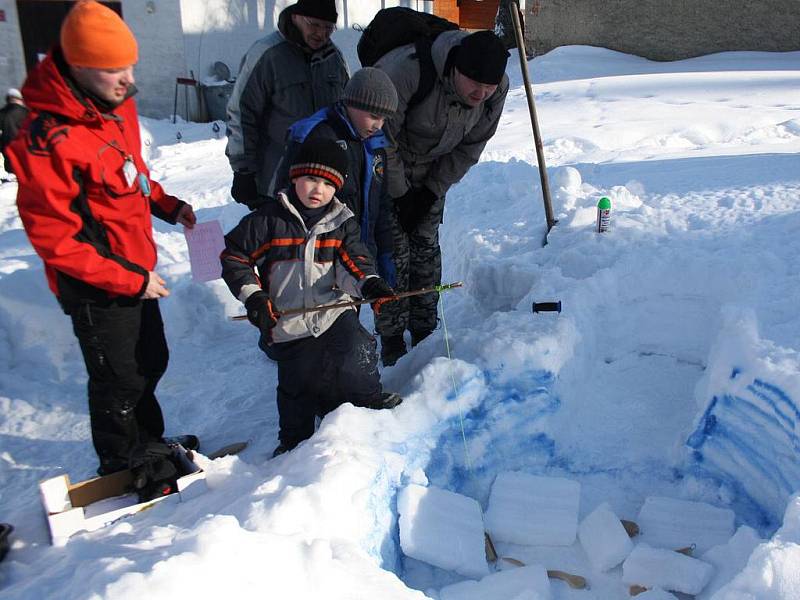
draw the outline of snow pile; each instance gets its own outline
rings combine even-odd
[[[771,540],[755,548],[748,561],[746,566],[732,581],[713,596],[714,600],[738,600],[742,598],[775,599],[788,599],[800,597],[800,574],[797,567],[800,562],[800,496],[794,496],[789,502],[783,520],[784,524]]]

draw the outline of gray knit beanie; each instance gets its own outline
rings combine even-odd
[[[393,83],[386,73],[379,69],[371,67],[365,67],[356,72],[350,79],[345,88],[342,97],[343,103],[347,106],[386,117],[392,116],[397,111],[398,99],[397,92]]]

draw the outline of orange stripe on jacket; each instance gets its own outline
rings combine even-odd
[[[258,248],[251,254],[251,261],[256,259],[268,251],[271,247],[276,246],[283,247],[295,245],[302,245],[306,240],[302,238],[278,238],[271,240]]]
[[[365,277],[364,273],[361,271],[349,256],[346,251],[340,248],[339,252],[343,262],[355,275],[359,280]]]

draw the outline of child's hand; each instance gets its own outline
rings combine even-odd
[[[370,277],[363,282],[361,289],[362,297],[367,300],[375,300],[371,305],[375,314],[379,314],[382,304],[394,299],[395,293],[385,280],[379,277]]]
[[[280,315],[276,313],[268,294],[262,290],[255,292],[248,297],[245,303],[248,320],[262,332],[266,332],[270,330],[275,326]]]
[[[361,290],[362,297],[367,300],[376,300],[380,298],[393,297],[395,293],[385,280],[379,277],[369,277],[362,283]]]

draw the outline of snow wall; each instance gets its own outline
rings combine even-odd
[[[686,441],[690,451],[690,468],[697,473],[710,475],[731,488],[736,494],[750,500],[762,514],[762,526],[770,529],[781,523],[788,497],[800,488],[800,463],[797,459],[800,448],[798,433],[800,389],[800,362],[796,353],[760,338],[755,317],[751,312],[729,309],[717,341],[712,349],[707,370],[697,389],[697,398],[702,408],[694,430]]]

